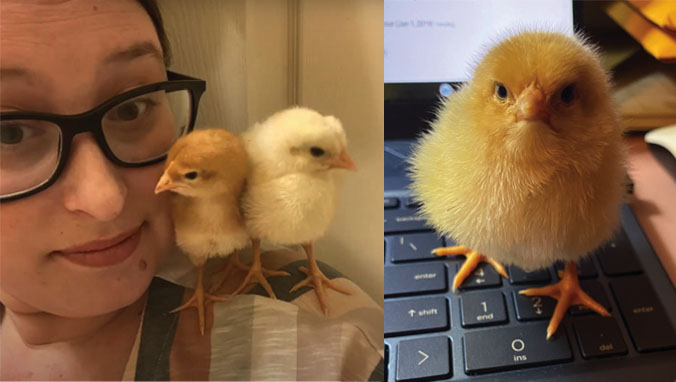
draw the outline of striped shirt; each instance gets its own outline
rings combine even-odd
[[[349,296],[327,289],[330,313],[327,318],[321,313],[314,290],[306,287],[290,293],[291,287],[306,277],[297,268],[302,265],[307,266],[307,260],[297,260],[280,268],[292,276],[269,277],[268,281],[276,294],[277,300],[269,298],[260,285],[245,294],[237,296],[228,301],[206,305],[206,335],[200,336],[196,309],[187,309],[175,314],[168,313],[191,297],[193,290],[159,277],[154,278],[149,290],[148,299],[133,349],[125,369],[123,380],[243,380],[252,381],[275,380],[283,381],[300,380],[384,380],[383,310],[355,284],[327,265],[319,263],[320,268],[328,278],[352,292]],[[237,279],[230,286],[236,287]]]

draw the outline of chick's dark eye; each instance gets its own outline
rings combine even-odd
[[[561,99],[561,101],[567,104],[571,103],[575,97],[575,88],[573,84],[570,84],[563,88],[560,95]]]
[[[310,152],[312,156],[317,157],[323,156],[325,153],[325,152],[322,148],[314,146],[310,148]]]
[[[507,88],[501,83],[497,82],[495,86],[495,93],[496,95],[499,99],[504,100],[507,98],[508,94]]]
[[[186,179],[193,180],[197,178],[198,174],[196,171],[192,171],[184,174],[184,176]]]

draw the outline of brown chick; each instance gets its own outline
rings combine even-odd
[[[582,303],[605,317],[610,314],[581,290],[578,283],[575,263],[612,236],[619,225],[620,207],[624,195],[625,157],[621,130],[611,103],[609,80],[600,63],[597,53],[579,37],[575,39],[556,33],[525,32],[514,36],[493,47],[479,63],[470,82],[445,100],[430,131],[421,138],[412,157],[412,191],[422,204],[422,213],[439,232],[449,235],[464,246],[436,249],[438,255],[467,254],[467,260],[454,279],[453,289],[460,285],[480,261],[488,261],[506,278],[506,273],[500,263],[512,264],[529,271],[546,267],[557,261],[567,261],[561,282],[551,286],[520,291],[527,295],[549,295],[559,300],[547,331],[547,339],[555,332],[569,305]]]
[[[249,170],[248,157],[241,139],[236,135],[224,129],[205,129],[195,131],[179,139],[170,150],[165,166],[165,171],[156,187],[155,193],[170,191],[176,194],[172,199],[172,210],[177,244],[188,256],[197,269],[197,283],[194,295],[185,303],[171,312],[175,312],[194,306],[198,311],[201,335],[204,334],[205,321],[204,308],[205,299],[219,301],[226,301],[224,297],[214,296],[204,292],[203,277],[203,267],[208,258],[218,256],[224,257],[248,245],[249,240],[239,208],[241,196]],[[231,258],[232,264],[238,265],[238,255],[234,254]]]

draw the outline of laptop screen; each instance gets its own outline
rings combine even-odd
[[[384,0],[384,51],[385,139],[414,138],[434,116],[433,111],[440,97],[449,95],[454,85],[470,79],[474,65],[493,44],[516,31],[524,29],[546,29],[573,35],[573,4],[571,0],[497,0],[475,1],[449,0]]]

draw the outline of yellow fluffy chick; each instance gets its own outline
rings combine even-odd
[[[165,171],[158,183],[155,192],[171,191],[175,194],[172,199],[172,210],[177,244],[197,267],[198,279],[194,295],[184,304],[173,311],[175,312],[193,306],[197,307],[200,325],[200,332],[204,334],[205,319],[204,312],[204,298],[223,302],[226,299],[205,293],[203,283],[203,267],[208,258],[217,256],[224,257],[248,245],[249,240],[239,208],[240,199],[249,170],[248,157],[241,139],[236,135],[224,129],[206,129],[194,131],[178,140],[170,150],[165,166]],[[230,258],[236,259],[236,255]]]
[[[611,102],[609,80],[595,51],[581,39],[548,32],[525,32],[507,39],[493,47],[479,63],[470,82],[445,100],[430,131],[422,136],[412,155],[412,192],[422,202],[421,212],[437,230],[455,239],[461,246],[435,250],[438,255],[467,254],[467,259],[455,279],[454,290],[480,261],[489,261],[506,277],[502,263],[532,270],[549,266],[558,260],[567,262],[561,282],[552,286],[521,291],[527,295],[549,295],[559,300],[547,331],[548,338],[554,333],[570,304],[585,304],[603,316],[609,313],[579,289],[575,263],[612,236],[619,225],[620,207],[624,195],[625,157],[621,129]]]

